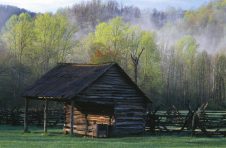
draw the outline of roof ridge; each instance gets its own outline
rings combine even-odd
[[[33,85],[28,87],[24,92],[22,95],[25,97],[55,97],[65,99],[73,99],[80,93],[85,90],[90,86],[97,81],[106,73],[113,67],[115,67],[119,68],[119,72],[128,80],[130,80],[128,82],[134,86],[134,88],[143,93],[141,93],[146,99],[147,97],[140,89],[130,78],[122,68],[116,63],[111,63],[100,64],[92,66],[87,66],[83,65],[83,66],[70,65],[75,63],[62,63],[49,71],[36,81]]]
[[[112,62],[107,62],[105,63],[100,63],[96,64],[92,63],[57,63],[57,65],[73,65],[84,66],[82,65],[87,66],[96,66],[109,65],[113,65],[118,63]]]

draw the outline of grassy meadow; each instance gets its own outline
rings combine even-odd
[[[133,148],[162,148],[166,147],[185,148],[197,147],[201,148],[226,147],[226,139],[222,137],[211,137],[213,138],[201,137],[182,136],[174,135],[147,135],[149,134],[130,137],[112,138],[104,138],[78,137],[72,137],[63,134],[61,129],[49,129],[49,135],[44,135],[41,128],[35,127],[30,128],[31,133],[23,133],[23,126],[14,127],[10,126],[0,125],[0,148],[43,148],[61,148],[68,147],[66,148],[72,147],[81,148],[85,147],[85,148],[89,147],[96,148],[128,148],[126,147]]]

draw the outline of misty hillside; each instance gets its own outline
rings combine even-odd
[[[103,2],[100,0],[93,0],[95,1],[87,2],[82,2],[78,4],[75,4],[72,8],[66,9],[65,8],[64,13],[68,16],[69,20],[79,26],[80,30],[85,30],[89,32],[94,30],[96,26],[97,25],[101,22],[106,22],[116,17],[122,17],[125,22],[127,22],[140,26],[144,26],[144,29],[160,29],[169,23],[175,23],[179,20],[183,18],[186,11],[185,11],[181,9],[169,8],[168,10],[164,11],[160,11],[156,9],[146,11],[139,8],[135,6],[119,4],[117,1],[111,0],[107,2]]]
[[[195,38],[199,45],[199,51],[205,50],[211,53],[213,53],[223,49],[224,44],[223,40],[224,36],[224,32],[226,24],[225,15],[226,6],[224,0],[220,0],[214,1],[200,7],[200,8],[193,10],[183,10],[179,8],[169,8],[164,11],[155,9],[151,10],[142,10],[135,6],[129,6],[117,3],[116,1],[109,1],[105,3],[101,1],[98,0],[90,2],[83,2],[76,4],[70,9],[65,9],[65,13],[72,22],[79,26],[80,30],[79,29],[80,35],[87,35],[89,32],[94,31],[95,27],[101,22],[106,22],[114,17],[119,16],[123,18],[123,20],[132,24],[140,26],[143,30],[155,31],[158,36],[158,43],[166,42],[163,40],[167,40],[169,46],[173,45],[177,40],[186,35],[190,35]],[[162,37],[163,34],[167,34],[168,39],[166,36]]]
[[[36,14],[34,13],[24,9],[21,9],[17,7],[6,5],[0,5],[0,30],[1,30],[3,26],[4,26],[6,21],[13,15],[17,15],[21,13],[28,13],[32,16],[33,16]]]
[[[117,62],[127,73],[133,80],[137,80],[137,84],[150,96],[155,104],[160,104],[164,106],[174,105],[182,109],[186,108],[188,103],[195,105],[201,104],[208,101],[213,109],[226,107],[226,51],[225,53],[226,46],[225,42],[226,36],[226,0],[217,0],[201,6],[202,7],[192,10],[183,10],[179,8],[169,8],[163,11],[157,10],[143,10],[135,6],[131,6],[120,4],[114,0],[107,1],[93,0],[74,4],[69,8],[61,9],[54,14],[50,13],[44,13],[32,18],[33,13],[23,13],[17,16],[11,17],[8,21],[6,28],[1,34],[0,43],[0,47],[2,51],[0,55],[0,83],[0,105],[13,100],[17,100],[24,88],[55,66],[58,62],[83,63],[96,63]],[[18,13],[22,11],[13,11],[11,7],[3,7],[1,10],[7,9],[9,13],[1,13],[4,22],[12,14]],[[13,101],[15,105],[19,105],[17,101]],[[9,106],[13,104],[8,103]]]

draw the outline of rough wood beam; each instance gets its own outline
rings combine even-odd
[[[44,111],[44,133],[47,133],[47,124],[48,116],[47,118],[48,106],[48,101],[46,98],[45,102]]]
[[[28,100],[29,102],[28,98],[25,98],[25,105],[24,118],[24,132],[28,132],[28,102],[29,104]]]
[[[86,125],[85,130],[85,135],[87,135],[88,129],[88,123],[87,116],[89,115],[85,114],[85,127]]]
[[[72,137],[74,134],[74,130],[73,132],[74,128],[74,100],[72,100],[71,103],[70,118],[70,133]]]

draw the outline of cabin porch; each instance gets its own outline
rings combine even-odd
[[[98,104],[94,103],[69,101],[65,101],[64,103],[65,121],[63,129],[64,133],[73,135],[75,134],[87,136],[98,137],[107,137],[110,135],[115,121],[114,116],[114,105]],[[27,114],[29,106],[32,100],[39,100],[44,102],[44,111],[43,109],[44,114],[43,119],[44,117],[44,128],[44,133],[47,133],[48,111],[48,105],[50,101],[56,101],[58,102],[59,100],[53,98],[49,99],[45,98],[26,98],[25,101],[25,106],[24,127],[24,132],[28,132],[28,116]]]

